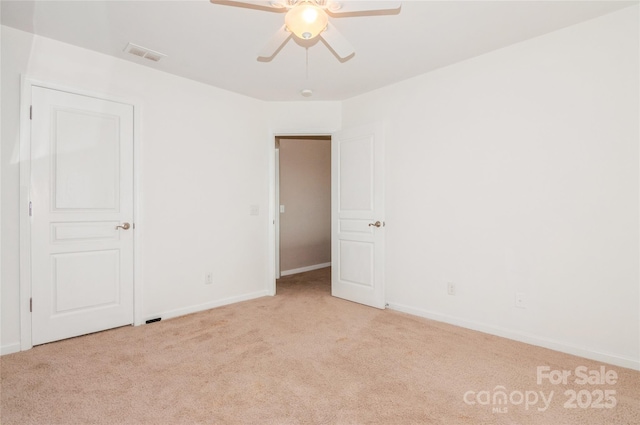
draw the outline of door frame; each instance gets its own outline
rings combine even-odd
[[[270,131],[268,140],[269,164],[268,168],[269,172],[269,210],[268,253],[267,259],[268,261],[266,286],[268,295],[272,296],[276,295],[276,279],[279,273],[279,268],[275,265],[279,257],[275,250],[280,248],[276,244],[276,223],[279,222],[279,200],[277,196],[276,173],[277,173],[276,156],[278,154],[275,141],[279,137],[293,137],[297,136],[306,137],[312,136],[327,137],[333,137],[333,133],[340,130],[333,127],[328,128],[319,128],[312,130],[301,128],[274,130]]]
[[[20,350],[24,351],[33,347],[32,340],[32,321],[30,309],[30,301],[32,292],[31,269],[31,224],[29,214],[29,207],[31,187],[31,137],[30,112],[32,88],[39,87],[131,105],[134,112],[133,157],[133,185],[134,201],[133,205],[134,229],[134,287],[133,300],[134,310],[133,314],[135,327],[143,323],[142,313],[143,299],[142,284],[143,280],[142,271],[142,233],[144,228],[141,223],[142,212],[141,169],[141,138],[140,131],[141,125],[140,102],[121,98],[107,94],[84,90],[39,80],[26,75],[21,75],[20,115],[20,158],[19,162],[20,176],[19,206],[20,228],[20,250],[19,254],[20,270],[19,288],[20,332]]]

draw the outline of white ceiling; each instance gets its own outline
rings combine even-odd
[[[398,14],[331,18],[333,23],[355,48],[356,55],[342,64],[320,39],[307,48],[291,39],[270,62],[257,61],[257,53],[267,40],[284,23],[284,14],[211,3],[207,0],[183,1],[2,1],[2,24],[107,54],[259,99],[274,101],[301,100],[300,90],[307,88],[314,90],[313,100],[341,100],[463,60],[605,14],[639,2],[629,1],[404,1]],[[157,63],[122,52],[128,41],[163,53],[168,56]]]

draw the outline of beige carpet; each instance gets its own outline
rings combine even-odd
[[[616,384],[575,384],[575,367],[584,366],[590,371],[601,370],[599,363],[387,310],[383,312],[329,296],[329,268],[280,279],[277,297],[268,297],[140,327],[127,327],[49,344],[1,358],[1,424],[25,424],[467,424],[640,424],[640,373],[623,368],[604,365],[618,375]],[[536,383],[536,367],[573,371],[566,384]],[[499,404],[499,397],[501,389],[507,393],[506,403]],[[571,390],[576,391],[576,402],[571,401]]]

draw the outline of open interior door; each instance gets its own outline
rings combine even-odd
[[[378,308],[385,308],[384,287],[384,174],[384,130],[381,124],[342,130],[332,136],[332,295],[352,301]]]

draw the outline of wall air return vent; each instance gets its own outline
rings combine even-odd
[[[150,49],[134,44],[129,42],[123,51],[146,59],[156,62],[163,58],[167,56],[166,55]]]

